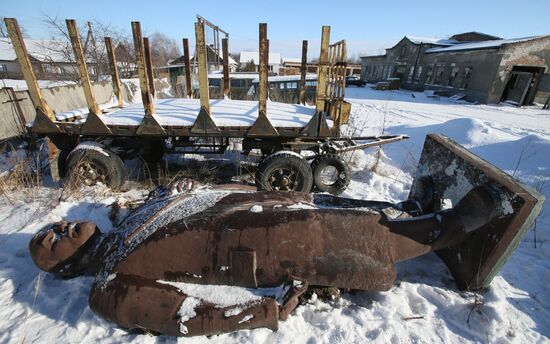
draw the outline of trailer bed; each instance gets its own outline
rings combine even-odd
[[[251,127],[258,118],[258,101],[253,101],[218,99],[210,101],[211,113],[214,123],[219,127]],[[173,98],[169,99],[154,99],[155,117],[161,126],[191,127],[195,122],[200,110],[200,99],[180,98]],[[315,107],[275,102],[267,102],[267,116],[274,127],[279,128],[303,128],[315,114]],[[144,115],[143,105],[139,102],[120,109],[116,108],[105,109],[106,113],[101,116],[101,120],[108,126],[139,126],[143,119]],[[67,118],[66,114],[75,113],[72,111],[67,113],[61,113],[55,116],[60,119]],[[328,125],[332,127],[332,122],[328,121]],[[84,117],[81,121],[85,121]]]

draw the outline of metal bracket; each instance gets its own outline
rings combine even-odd
[[[163,127],[159,123],[153,114],[146,111],[145,115],[136,132],[136,134],[141,135],[151,135],[166,136],[167,134]]]
[[[61,129],[48,117],[40,107],[36,107],[36,116],[35,120],[33,124],[32,130],[39,133],[62,133]]]
[[[257,119],[247,132],[246,136],[278,136],[279,134],[272,124],[269,119],[264,112],[260,112]]]
[[[191,133],[196,134],[215,134],[220,133],[220,130],[214,122],[210,114],[205,108],[201,108],[201,109],[190,131]]]
[[[323,112],[319,112],[313,116],[305,127],[301,131],[302,136],[315,137],[330,137],[331,133],[330,129],[327,123]]]
[[[81,134],[93,134],[108,135],[112,134],[111,130],[105,124],[98,115],[91,111],[90,110],[86,120],[81,129]]]

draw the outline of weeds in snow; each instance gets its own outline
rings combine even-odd
[[[17,149],[10,145],[10,149],[3,153],[4,164],[10,168],[0,174],[0,192],[12,205],[13,202],[9,194],[13,191],[20,191],[27,197],[31,197],[35,188],[42,186],[45,167],[43,161],[44,148],[42,143],[35,147],[25,147],[25,149]]]

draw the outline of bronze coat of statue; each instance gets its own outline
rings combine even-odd
[[[447,263],[459,286],[472,289],[485,286],[494,275],[494,269],[506,255],[511,244],[501,247],[509,233],[518,233],[532,218],[538,203],[520,202],[510,196],[513,188],[484,170],[467,177],[469,188],[459,191],[460,199],[451,199],[454,205],[451,209],[439,209],[440,172],[433,168],[417,175],[409,199],[397,204],[373,201],[352,200],[326,195],[279,192],[255,192],[236,188],[198,190],[174,195],[159,194],[133,212],[112,232],[104,234],[92,223],[62,223],[46,227],[34,236],[30,244],[31,255],[37,266],[46,271],[67,277],[85,273],[96,275],[89,301],[91,309],[97,314],[127,329],[141,329],[171,335],[209,335],[246,328],[267,327],[276,331],[279,319],[285,319],[298,303],[298,298],[310,285],[367,290],[389,290],[395,278],[394,263],[434,251]],[[475,252],[477,244],[494,231],[500,231],[502,240],[492,244],[490,254]],[[472,156],[454,153],[463,160],[453,162],[460,168],[472,163]],[[458,251],[465,263],[457,268],[451,259]],[[475,269],[475,279],[468,275]]]

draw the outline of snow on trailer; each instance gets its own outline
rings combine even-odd
[[[315,106],[274,102],[268,101],[268,56],[267,23],[259,24],[259,60],[258,101],[210,100],[208,80],[207,54],[203,18],[195,22],[196,48],[200,99],[156,99],[148,38],[142,37],[140,22],[131,22],[140,84],[142,104],[124,106],[112,42],[109,36],[105,38],[117,106],[109,108],[96,104],[82,46],[75,21],[67,19],[67,26],[88,108],[87,114],[81,109],[55,114],[42,97],[17,22],[14,18],[6,18],[5,22],[29,90],[30,97],[37,112],[32,128],[33,133],[47,136],[60,151],[57,160],[61,178],[68,173],[89,186],[101,181],[113,188],[120,188],[126,179],[123,160],[138,156],[154,166],[159,163],[164,153],[182,153],[182,149],[190,149],[195,153],[223,153],[229,145],[229,138],[242,138],[242,153],[247,155],[254,149],[261,150],[263,157],[256,172],[256,185],[260,190],[323,191],[338,194],[344,191],[350,181],[349,169],[339,154],[346,151],[394,142],[407,137],[399,135],[376,137],[340,137],[340,127],[349,121],[351,104],[345,101],[346,44],[344,40],[330,44],[330,27],[323,26],[317,80]],[[305,68],[307,49],[303,49],[300,89],[304,89],[307,77]],[[229,86],[228,59],[224,57],[224,94],[229,95]],[[100,144],[104,153],[79,143],[90,141]],[[314,153],[307,159],[299,154],[302,150]],[[185,63],[186,75],[191,75],[190,65]],[[223,45],[225,57],[228,53],[227,42]],[[301,104],[306,102],[301,93]],[[368,141],[359,144],[355,140]]]
[[[210,100],[211,115],[214,123],[218,127],[251,127],[257,120],[259,116],[259,106],[257,101],[235,100],[220,99],[218,100]],[[178,98],[172,99],[154,99],[156,121],[162,126],[177,126],[192,127],[201,109],[200,99]],[[275,102],[267,102],[267,117],[275,128],[304,128],[315,114],[315,108],[298,104],[290,104]],[[141,104],[133,104],[124,108],[105,112],[102,121],[108,126],[139,126],[142,122],[145,115]],[[328,127],[332,127],[332,121],[327,120]]]

